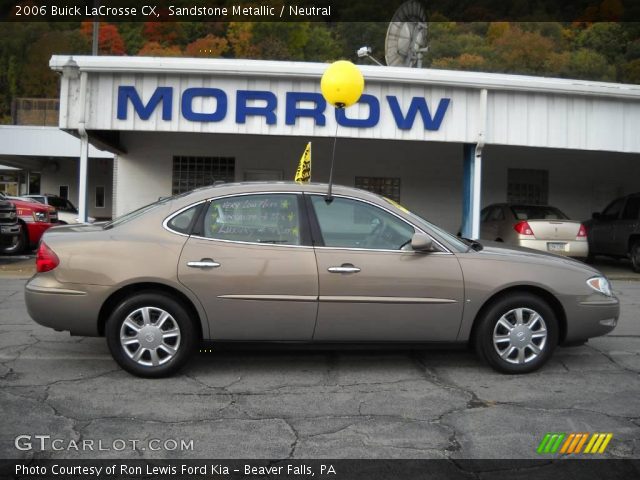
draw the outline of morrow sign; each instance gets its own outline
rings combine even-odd
[[[338,124],[345,127],[362,128],[373,128],[379,123],[381,114],[381,104],[388,108],[398,129],[411,130],[419,116],[424,130],[435,131],[439,130],[449,106],[451,98],[441,98],[433,114],[424,97],[413,97],[407,105],[401,106],[396,95],[386,95],[383,102],[374,95],[363,94],[358,103],[368,107],[367,117],[361,118],[350,118],[344,109],[335,109],[335,117]],[[219,122],[225,119],[229,113],[229,94],[220,88],[193,87],[185,89],[179,96],[180,106],[180,113],[185,120],[196,122]],[[121,84],[118,88],[117,109],[117,120],[128,120],[130,104],[133,108],[133,113],[143,120],[148,120],[155,111],[160,107],[162,120],[171,122],[173,115],[173,108],[175,92],[173,87],[157,87],[145,104],[134,86]],[[272,91],[256,90],[236,90],[235,95],[235,123],[240,124],[246,123],[248,117],[263,117],[268,125],[274,125],[281,121],[277,116],[278,97]],[[285,113],[284,124],[295,125],[297,118],[311,118],[317,126],[325,126],[327,102],[320,93],[310,92],[285,92]],[[194,104],[195,99],[213,99],[216,107],[203,111],[196,111]],[[207,102],[211,107],[214,102]]]

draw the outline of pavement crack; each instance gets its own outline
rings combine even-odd
[[[461,393],[469,398],[466,407],[468,409],[492,406],[492,402],[490,402],[480,399],[474,391],[470,389],[462,387],[452,382],[447,381],[438,375],[435,370],[427,366],[421,358],[419,358],[417,354],[413,353],[410,357],[418,369],[430,383],[432,383],[445,389],[451,390],[457,393]]]
[[[619,363],[608,353],[593,346],[594,345],[586,344],[586,347],[591,349],[599,353],[607,359],[618,368],[635,375],[640,375],[640,371],[629,368]]]

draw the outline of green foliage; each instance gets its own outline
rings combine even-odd
[[[640,84],[640,23],[628,22],[563,23],[557,22],[452,22],[441,15],[434,13],[428,26],[429,48],[423,59],[423,67],[550,76]],[[347,59],[358,63],[371,64],[371,59],[357,58],[356,51],[363,46],[371,47],[373,56],[384,63],[387,22],[353,22],[331,23],[302,21],[298,22],[171,22],[119,23],[105,26],[101,35],[110,33],[113,39],[121,39],[119,52],[128,55],[199,56],[329,62],[339,59]],[[0,122],[10,119],[12,99],[19,96],[58,97],[58,77],[47,67],[52,54],[90,54],[90,35],[82,35],[80,22],[30,23],[9,22],[0,25]],[[602,19],[615,18],[615,3],[605,1],[594,14]],[[368,6],[366,2],[354,1],[348,7],[354,11]],[[390,6],[380,4],[381,14]],[[522,5],[514,4],[516,10],[527,3],[523,1]],[[279,5],[284,0],[274,0]]]

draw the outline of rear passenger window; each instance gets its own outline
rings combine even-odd
[[[259,195],[246,195],[230,197],[214,200],[210,203],[204,218],[204,236],[208,238],[231,241],[286,245],[300,245],[300,218],[296,195],[286,194],[263,194]]]
[[[196,213],[201,205],[196,205],[175,216],[167,223],[167,227],[176,232],[185,234],[189,234],[193,219]]]

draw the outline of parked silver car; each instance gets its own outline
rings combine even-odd
[[[581,259],[587,259],[589,252],[589,246],[587,240],[587,231],[580,221],[572,220],[556,207],[545,205],[534,205],[501,203],[487,206],[481,212],[480,239],[492,240],[509,244]]]
[[[155,377],[170,374],[183,365],[200,340],[320,343],[352,342],[365,343],[395,342],[399,344],[448,343],[471,344],[489,364],[503,373],[533,372],[548,360],[557,344],[580,342],[610,332],[616,325],[620,306],[605,277],[593,268],[570,259],[497,246],[466,243],[383,197],[353,188],[335,187],[333,197],[327,198],[327,185],[278,182],[219,185],[164,199],[105,224],[61,226],[47,232],[37,254],[37,274],[26,284],[26,303],[30,315],[40,324],[77,335],[106,336],[112,355],[123,368],[137,375]]]

